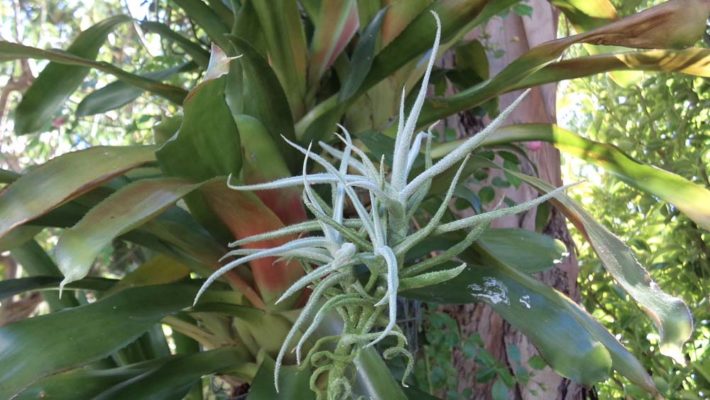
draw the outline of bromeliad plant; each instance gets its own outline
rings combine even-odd
[[[436,37],[420,89],[409,114],[405,120],[403,93],[391,172],[386,175],[384,157],[377,167],[364,152],[354,145],[348,131],[342,126],[344,148],[339,150],[324,142],[320,143],[322,150],[340,162],[338,166],[294,142],[287,142],[305,156],[302,175],[260,184],[230,187],[236,190],[272,190],[303,185],[303,203],[314,216],[314,220],[238,240],[232,246],[316,231],[321,234],[297,238],[276,247],[231,250],[226,256],[241,256],[225,265],[209,277],[198,293],[195,303],[213,282],[234,268],[260,258],[277,257],[299,260],[309,271],[282,294],[277,304],[311,285],[312,293],[285,339],[277,356],[274,383],[278,390],[279,369],[295,338],[300,336],[294,348],[297,364],[301,363],[302,349],[326,316],[331,313],[337,314],[343,321],[342,331],[318,339],[304,359],[315,369],[310,380],[311,390],[325,395],[318,382],[321,375],[327,376],[327,398],[348,398],[353,394],[349,376],[361,349],[372,346],[389,336],[396,337],[396,343],[383,352],[384,357],[402,356],[407,359],[403,386],[413,366],[413,356],[408,350],[406,337],[397,326],[397,298],[399,291],[436,285],[454,278],[466,268],[466,262],[454,268],[435,269],[456,258],[479,238],[493,219],[531,209],[555,196],[563,187],[538,198],[516,206],[492,211],[449,222],[443,220],[471,153],[492,133],[498,129],[525,95],[521,96],[484,130],[435,163],[431,156],[432,132],[415,134],[415,129],[426,95],[430,77],[439,45],[441,23],[434,12],[437,25]],[[421,211],[422,202],[428,195],[434,178],[456,166],[460,164],[446,192],[425,226],[412,230],[411,219]],[[465,231],[465,238],[437,256],[407,266],[407,254],[414,247],[435,236],[458,231]],[[328,183],[333,197],[329,205],[310,186]],[[425,141],[425,168],[412,178],[414,164]],[[346,200],[353,206],[357,217],[346,222],[345,210]],[[308,173],[307,162],[312,159],[326,172]],[[367,276],[362,283],[355,270],[360,264],[367,268]]]
[[[2,297],[39,289],[65,289],[61,298],[53,291],[42,292],[52,312],[0,328],[0,398],[25,397],[178,398],[202,392],[201,376],[216,374],[233,387],[250,383],[250,399],[283,398],[331,397],[418,398],[396,383],[381,358],[404,357],[411,364],[405,338],[396,324],[397,295],[449,304],[483,301],[529,337],[546,361],[560,374],[590,386],[615,370],[649,392],[657,390],[644,368],[610,333],[566,297],[534,279],[531,274],[552,267],[562,254],[552,238],[529,231],[486,229],[492,219],[551,201],[587,236],[611,275],[658,323],[661,353],[678,356],[692,326],[685,304],[659,290],[628,248],[555,188],[513,169],[504,171],[544,193],[532,201],[456,220],[448,207],[475,170],[500,168],[476,148],[543,139],[619,175],[625,181],[672,203],[703,227],[710,227],[709,192],[673,174],[641,164],[608,145],[595,143],[553,125],[501,125],[515,103],[481,133],[462,141],[435,143],[432,132],[418,133],[421,128],[460,111],[478,108],[505,92],[610,70],[662,70],[709,77],[707,48],[669,49],[690,45],[701,35],[710,7],[705,0],[680,0],[614,23],[609,2],[598,0],[580,10],[573,2],[557,1],[580,33],[539,45],[491,78],[473,65],[486,57],[477,44],[459,41],[465,34],[516,1],[349,2],[173,1],[200,30],[201,37],[191,38],[158,21],[135,21],[125,16],[112,17],[81,33],[66,51],[46,50],[0,41],[0,61],[34,57],[51,61],[24,95],[14,114],[15,130],[22,135],[44,129],[93,67],[120,79],[84,97],[77,108],[78,116],[99,114],[128,104],[146,91],[166,99],[172,112],[155,128],[155,145],[94,148],[64,154],[19,175],[6,171],[0,177],[8,184],[0,196],[0,239],[28,276],[0,282]],[[180,50],[186,64],[148,75],[131,73],[109,63],[94,61],[100,47],[114,28],[132,22]],[[99,252],[115,240],[127,243],[147,259],[119,280],[88,276]],[[619,52],[559,61],[565,49],[577,43],[651,48],[641,52]],[[155,79],[196,70],[207,73],[190,91]],[[33,237],[46,227],[62,228],[52,261]],[[434,61],[450,48],[462,61],[457,70],[432,71]],[[454,96],[426,98],[427,87],[434,78],[458,90]],[[394,95],[422,80],[418,93]],[[651,20],[656,30],[675,34],[659,36],[646,31]],[[341,135],[331,135],[340,121],[345,125]],[[687,16],[688,3],[700,11]],[[240,182],[227,187],[228,174]],[[225,244],[237,239],[231,252]],[[441,19],[434,25],[432,11]]]

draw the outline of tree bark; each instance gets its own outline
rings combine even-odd
[[[513,345],[519,349],[523,366],[531,376],[527,383],[519,382],[508,394],[509,399],[550,399],[569,400],[584,399],[587,394],[587,389],[558,375],[548,367],[542,370],[534,370],[527,366],[527,361],[538,352],[524,335],[514,329],[493,312],[491,308],[481,303],[459,306],[447,306],[441,308],[457,320],[463,337],[478,333],[483,340],[486,349],[514,373],[516,369],[508,358],[507,351]],[[534,13],[529,17],[521,17],[512,13],[505,18],[493,18],[482,31],[477,32],[480,40],[486,40],[493,50],[504,50],[503,56],[497,58],[489,53],[490,72],[492,77],[511,62],[536,45],[555,38],[557,29],[558,12],[543,0],[530,0]],[[576,282],[578,267],[573,244],[562,216],[553,210],[544,232],[564,241],[570,255],[564,262],[537,276],[540,280],[578,301],[579,294]],[[549,84],[534,89],[512,115],[509,123],[541,122],[546,123],[556,123],[556,84]],[[526,146],[526,152],[537,168],[541,178],[557,186],[562,184],[559,152],[550,144],[535,144]],[[491,399],[492,381],[484,384],[471,381],[479,367],[473,361],[456,352],[453,363],[459,372],[459,392],[468,387],[474,388],[473,399]],[[494,228],[513,227],[534,230],[536,210],[495,221]],[[525,186],[500,191],[492,204],[497,204],[497,200],[505,196],[519,203],[538,196],[537,192]],[[479,129],[464,116],[459,116],[458,121],[454,121],[461,136],[474,134]],[[510,104],[521,92],[503,95],[500,100],[501,110]]]

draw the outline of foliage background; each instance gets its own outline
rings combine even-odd
[[[646,266],[659,285],[682,297],[690,307],[696,324],[692,339],[684,347],[687,366],[681,366],[667,358],[652,356],[659,337],[650,330],[650,324],[637,307],[631,307],[624,295],[605,271],[586,241],[574,230],[580,266],[580,287],[583,304],[635,354],[650,370],[660,388],[672,398],[697,399],[710,397],[710,235],[668,203],[644,194],[594,166],[566,156],[562,166],[566,181],[585,180],[589,183],[572,188],[570,194],[598,220],[632,247],[641,263]],[[631,157],[675,173],[710,188],[710,83],[707,79],[659,73],[644,74],[638,82],[625,87],[618,84],[608,75],[600,75],[564,82],[558,93],[559,124],[590,139],[616,145]],[[598,386],[600,398],[640,398],[643,394],[619,377]],[[614,1],[622,16],[661,3],[657,1]],[[580,47],[575,50],[581,55],[586,51]]]
[[[587,308],[613,332],[649,367],[664,392],[677,394],[679,398],[707,398],[710,388],[710,308],[708,301],[710,266],[710,236],[671,206],[641,193],[591,166],[568,158],[564,164],[567,182],[585,178],[591,183],[574,188],[573,194],[594,216],[634,248],[642,264],[650,266],[654,278],[670,292],[681,295],[693,311],[696,323],[694,338],[686,346],[687,367],[678,366],[669,359],[652,355],[658,338],[655,334],[639,335],[652,330],[642,313],[630,305],[603,269],[584,240],[577,240],[584,302]],[[563,126],[593,139],[615,144],[632,156],[710,187],[710,129],[707,125],[710,115],[710,84],[706,79],[659,73],[653,73],[636,85],[621,87],[606,76],[579,79],[563,85],[558,96]],[[0,167],[17,171],[65,152],[98,144],[115,145],[149,141],[151,127],[164,115],[174,114],[171,105],[157,97],[146,95],[127,107],[105,114],[77,118],[66,108],[47,131],[37,135],[16,136],[12,134],[12,111],[20,98],[18,90],[23,90],[42,67],[44,62],[0,63],[0,85],[5,102],[0,102]],[[115,5],[107,2],[15,0],[0,2],[0,35],[5,39],[41,48],[61,47],[79,31],[115,12]],[[130,70],[148,72],[175,64],[180,53],[151,36],[138,38],[145,46],[136,46],[136,32],[128,26],[109,36],[109,41],[99,55],[99,60],[131,66]],[[460,344],[449,321],[434,313],[426,323],[444,335],[426,338],[442,352],[459,343],[467,353],[485,363],[486,357],[473,339]],[[641,397],[639,393],[620,378],[599,386],[600,398]],[[65,106],[73,109],[83,96],[109,81],[93,70],[79,92]],[[660,1],[623,1],[616,4],[623,15]],[[180,13],[162,5],[158,9],[162,20],[185,21]],[[185,23],[179,26],[185,35],[202,38],[200,30]],[[194,73],[186,82],[170,82],[190,88],[200,78]],[[511,375],[493,363],[488,370],[495,376]],[[124,2],[121,6],[132,12],[151,12],[149,7],[129,9]],[[441,369],[445,381],[447,370]]]

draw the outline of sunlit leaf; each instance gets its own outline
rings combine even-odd
[[[80,86],[90,69],[74,66],[62,65],[55,63],[49,63],[25,93],[15,112],[15,130],[19,133],[27,133],[39,131],[48,124],[67,99]],[[128,16],[120,15],[102,21],[80,33],[67,50],[68,53],[84,59],[93,60],[111,32],[119,25],[132,21]],[[4,49],[0,46],[0,56],[4,58]]]
[[[710,229],[710,190],[673,173],[637,161],[627,155],[615,146],[590,140],[555,125],[541,124],[524,124],[504,127],[485,141],[484,145],[495,145],[523,141],[546,141],[554,144],[560,150],[605,169],[630,185],[660,198],[672,204],[705,229]],[[434,151],[435,158],[445,154],[459,142],[450,142],[437,147]]]
[[[58,66],[52,70],[63,67],[75,68],[71,72],[77,71],[82,72],[82,81],[88,71],[86,67],[95,69],[112,75],[122,81],[162,97],[176,104],[180,104],[187,94],[185,90],[175,86],[164,84],[148,78],[128,72],[112,64],[81,57],[60,50],[44,50],[10,42],[0,41],[0,62],[21,59],[45,59],[51,61]],[[35,94],[31,98],[32,104],[27,103],[27,107],[34,107],[27,110],[28,115],[42,112],[48,114],[44,118],[50,118],[64,102],[69,95],[76,89],[81,82],[71,88],[62,86],[62,92],[56,91],[55,96],[51,96],[46,100],[34,99]],[[50,114],[45,106],[41,111],[34,108],[43,106],[43,102],[50,100],[58,104],[56,109]],[[21,133],[27,133],[35,131],[24,127],[16,122],[16,132]],[[43,128],[36,122],[26,122],[32,124],[37,130]],[[63,79],[61,76],[55,79]],[[37,84],[37,79],[33,86]],[[60,98],[60,94],[65,97]]]
[[[625,245],[622,241],[590,216],[579,206],[565,195],[558,195],[555,201],[560,209],[565,215],[588,239],[594,250],[601,260],[605,268],[619,284],[641,307],[652,320],[659,332],[661,353],[673,358],[680,363],[685,363],[682,350],[682,346],[689,338],[692,332],[693,326],[692,316],[689,309],[683,301],[662,291],[639,262],[629,247]],[[515,173],[523,180],[543,192],[547,192],[553,188],[542,180],[522,174]]]

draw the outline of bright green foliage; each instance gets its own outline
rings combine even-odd
[[[457,48],[459,38],[509,6],[522,15],[532,11],[519,2],[479,0],[387,3],[382,1],[342,2],[343,9],[324,1],[287,1],[273,6],[253,1],[173,1],[167,9],[159,1],[140,27],[148,50],[139,50],[140,68],[103,54],[128,27],[129,17],[113,17],[59,44],[74,42],[73,51],[46,50],[18,43],[0,42],[0,62],[42,58],[50,61],[12,114],[18,134],[56,126],[74,136],[89,122],[116,115],[129,126],[109,132],[145,131],[159,118],[154,138],[135,137],[143,145],[127,147],[95,147],[65,154],[18,174],[3,172],[0,177],[7,186],[0,194],[0,247],[11,251],[29,277],[0,282],[3,297],[38,289],[58,289],[60,268],[66,284],[62,300],[50,293],[44,295],[54,313],[0,327],[0,397],[63,392],[78,384],[87,396],[173,398],[202,391],[201,374],[221,373],[230,386],[252,383],[250,398],[292,398],[302,398],[306,386],[322,397],[421,398],[421,393],[396,384],[383,359],[411,358],[396,322],[397,295],[448,303],[484,301],[526,334],[557,372],[588,385],[605,379],[613,369],[652,394],[656,389],[642,365],[603,327],[569,299],[529,276],[552,265],[561,256],[555,242],[543,236],[511,230],[485,234],[490,219],[535,207],[564,190],[540,186],[546,194],[527,203],[480,209],[494,193],[492,186],[474,196],[462,182],[497,166],[478,147],[492,144],[508,109],[483,132],[436,156],[431,133],[419,133],[417,128],[462,110],[490,105],[502,93],[551,81],[614,70],[663,70],[698,76],[710,76],[708,49],[668,50],[696,34],[696,25],[678,32],[682,39],[631,29],[645,26],[662,12],[670,33],[688,13],[681,6],[699,0],[676,0],[666,7],[606,25],[609,15],[597,15],[585,34],[556,40],[533,49],[496,76],[489,76],[474,43]],[[659,316],[661,327],[679,326],[670,342],[679,347],[688,329],[686,319],[673,326],[657,304],[669,295],[649,292],[644,272],[621,242],[606,243],[609,233],[587,220],[582,224],[609,271],[635,299]],[[647,185],[637,173],[649,168],[611,149],[616,164],[605,164],[636,186],[668,199],[700,224],[708,210],[689,207],[665,185]],[[426,99],[433,62],[451,47],[469,58],[459,71],[440,70],[436,94],[446,93],[447,78],[458,90],[457,95]],[[557,58],[574,43],[623,45],[654,50],[561,61]],[[135,250],[131,262],[116,260],[93,274],[122,280],[86,278],[95,260],[119,256],[105,245]],[[59,270],[36,241],[56,232],[45,228],[62,228],[56,254]],[[508,156],[500,185],[538,182],[520,174]],[[458,220],[448,206],[465,200],[472,204],[475,214]],[[513,382],[492,364],[498,378],[492,393],[498,399]],[[566,143],[575,151],[591,142],[571,134]],[[511,255],[510,246],[528,240],[524,257]],[[353,131],[342,140],[333,133],[340,121]],[[567,13],[595,11],[562,0]],[[237,192],[226,188],[227,176],[242,180]],[[25,164],[39,164],[37,154],[27,151]],[[305,185],[301,202],[294,195],[293,186]],[[309,362],[297,370],[302,348]],[[476,80],[460,79],[470,71],[476,72]],[[200,303],[191,302],[202,283]],[[438,34],[431,11],[441,18]],[[558,135],[545,139],[565,145]],[[225,263],[222,255],[242,257]],[[92,78],[108,84],[99,90]],[[691,188],[682,178],[673,184]],[[382,354],[372,345],[382,340]],[[161,97],[147,100],[141,92]],[[286,352],[296,344],[296,357]],[[306,149],[317,138],[319,147]]]
[[[662,74],[647,76],[642,82],[623,88],[603,78],[586,79],[574,82],[566,93],[577,93],[569,100],[577,103],[579,108],[570,124],[575,130],[584,131],[592,138],[614,144],[636,159],[647,160],[705,187],[710,186],[707,178],[709,171],[707,120],[710,100],[704,80]],[[573,193],[594,217],[629,243],[642,263],[649,266],[650,272],[659,285],[681,294],[691,308],[695,322],[707,320],[709,316],[705,304],[708,294],[710,267],[710,238],[707,232],[672,205],[633,189],[611,176],[601,175],[596,184],[575,189]],[[586,245],[582,245],[580,283],[587,308],[596,310],[594,315],[606,324],[624,335],[624,342],[636,355],[658,347],[658,338],[653,335],[642,335],[631,328],[643,323],[636,314],[622,305],[623,299],[619,297],[616,285],[610,283]],[[703,371],[710,355],[708,344],[710,333],[699,325],[681,355],[688,363],[684,366],[663,358],[643,356],[642,362],[650,368],[662,390],[669,395],[682,393],[695,394],[710,389],[710,381]],[[638,389],[632,386],[622,386],[615,380],[600,387],[603,396],[616,397],[624,395],[639,396]],[[595,171],[575,164],[570,173],[584,177],[596,175]]]

